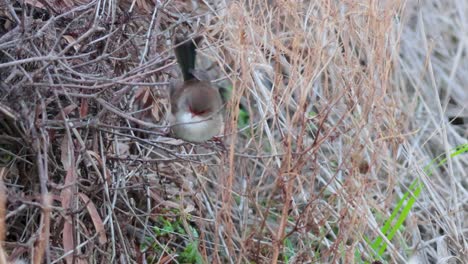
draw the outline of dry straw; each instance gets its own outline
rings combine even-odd
[[[467,158],[454,157],[428,177],[423,169],[433,158],[467,142],[468,96],[467,22],[468,6],[463,0],[444,3],[429,1],[178,1],[27,1],[0,2],[0,149],[2,188],[0,210],[0,236],[5,238],[0,256],[11,260],[25,258],[35,263],[201,263],[353,263],[380,261],[391,263],[404,263],[411,259],[420,263],[463,263],[467,261]],[[226,121],[222,146],[211,143],[193,145],[167,137],[167,86],[179,77],[172,52],[174,36],[183,34],[189,37],[202,36],[199,65],[230,94],[226,109]],[[368,242],[382,234],[381,228],[412,182],[417,179],[425,187],[405,221],[379,258]]]

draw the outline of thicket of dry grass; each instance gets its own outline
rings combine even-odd
[[[200,261],[204,263],[355,263],[358,251],[363,261],[375,261],[365,238],[374,239],[408,186],[417,178],[424,183],[424,190],[401,230],[390,243],[384,259],[390,263],[404,263],[414,256],[417,263],[464,263],[468,262],[467,223],[467,155],[449,160],[448,164],[427,177],[422,168],[437,156],[467,142],[468,63],[467,56],[468,4],[463,1],[409,1],[220,1],[189,3],[185,1],[123,1],[116,7],[116,1],[58,1],[52,5],[42,1],[1,1],[0,8],[0,153],[1,160],[0,235],[5,235],[4,250],[11,259],[19,257],[50,263],[171,263]],[[170,81],[179,78],[171,45],[175,34],[202,35],[199,64],[220,85],[233,91],[226,107],[225,150],[212,144],[194,145],[161,136],[167,127],[167,88]]]

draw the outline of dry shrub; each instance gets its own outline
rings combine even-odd
[[[396,1],[212,1],[154,1],[121,1],[118,7],[114,1],[65,1],[46,6],[40,1],[11,2],[1,5],[0,68],[0,155],[7,172],[3,180],[7,191],[5,248],[11,258],[35,256],[34,262],[64,260],[68,263],[156,262],[273,263],[353,263],[357,252],[366,262],[375,260],[365,237],[374,239],[410,183],[416,178],[424,180],[425,189],[406,225],[391,242],[385,258],[391,263],[403,263],[413,256],[425,263],[448,259],[454,263],[466,258],[466,186],[466,161],[454,159],[428,179],[420,169],[437,155],[466,142],[467,61],[460,29],[467,24],[448,17],[453,11],[468,8],[457,2],[442,7],[442,14],[430,3],[408,3]],[[211,144],[191,145],[165,137],[168,83],[178,76],[174,63],[171,40],[175,34],[203,35],[199,65],[230,92],[223,138],[226,149]]]

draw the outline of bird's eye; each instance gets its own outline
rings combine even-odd
[[[191,107],[189,107],[190,112],[195,115],[203,115],[209,112],[207,111],[209,110],[204,109],[206,110],[195,109]]]

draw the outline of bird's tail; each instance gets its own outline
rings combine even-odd
[[[196,53],[196,47],[193,40],[185,41],[180,40],[176,40],[175,54],[181,70],[182,72],[184,81],[195,79],[195,77],[192,73],[195,67]]]

